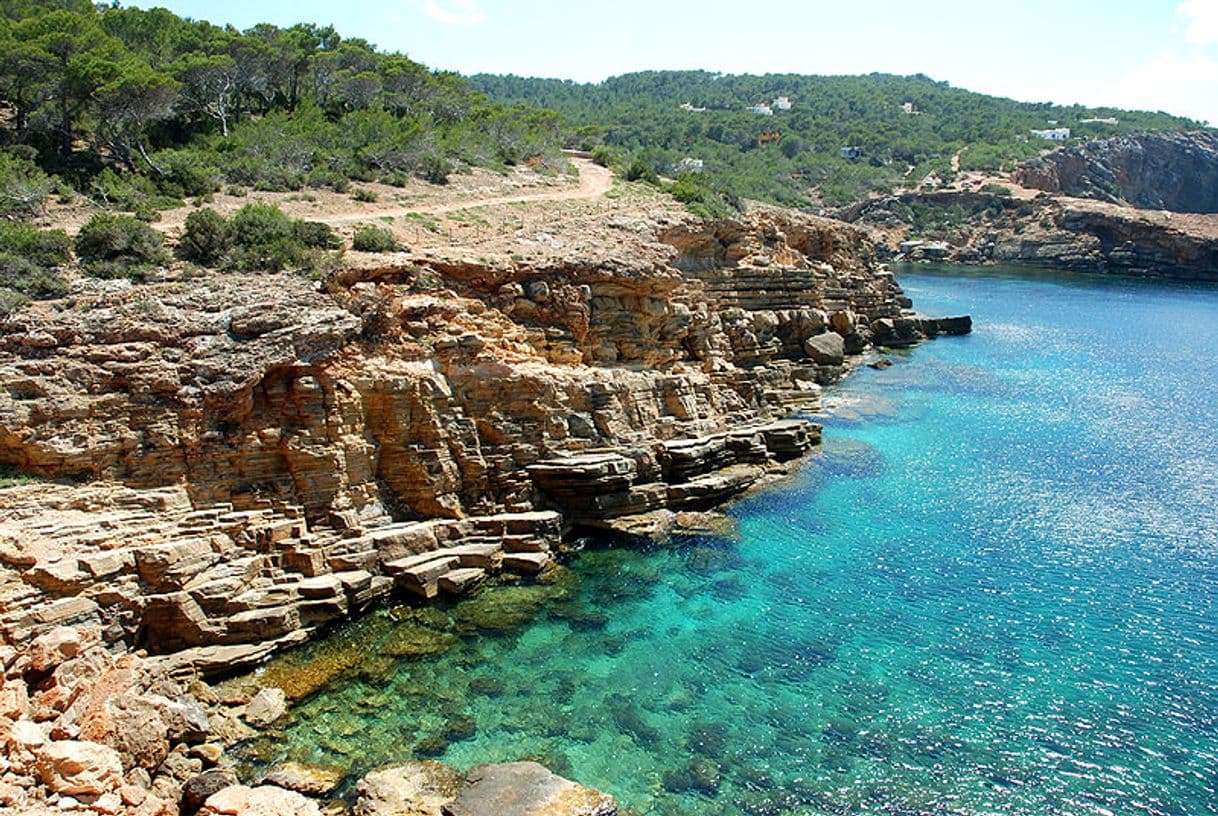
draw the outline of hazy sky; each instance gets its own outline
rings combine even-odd
[[[140,0],[130,5],[167,7],[178,14],[246,28],[260,21],[286,25],[301,21],[333,24],[342,35],[364,37],[385,50],[399,50],[433,68],[592,80],[636,70],[700,68],[733,73],[788,72],[830,74],[881,72],[928,75],[958,87],[1020,99],[1160,110],[1218,123],[1218,0],[840,0],[610,0],[606,2],[543,0],[329,0]]]

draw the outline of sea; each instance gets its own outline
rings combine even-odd
[[[321,690],[295,703],[283,728],[246,749],[250,773],[284,759],[338,766],[357,775],[382,764],[429,757],[465,770],[482,763],[531,759],[616,797],[625,813],[700,816],[848,814],[1024,814],[1088,816],[1218,814],[1218,287],[996,268],[920,267],[900,270],[898,279],[924,315],[972,314],[974,333],[888,354],[889,369],[861,369],[824,393],[825,444],[790,477],[725,508],[735,530],[642,546],[589,536],[554,580],[486,589],[473,598],[435,608],[387,607],[286,658],[271,672],[331,666]]]

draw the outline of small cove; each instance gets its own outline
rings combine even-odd
[[[249,757],[340,765],[358,774],[387,762],[429,755],[459,768],[527,757],[609,793],[640,814],[960,813],[1193,814],[1218,812],[1218,308],[1218,289],[1022,272],[918,269],[900,278],[918,308],[929,314],[972,313],[975,334],[922,345],[883,371],[862,370],[826,395],[826,444],[793,478],[733,505],[739,538],[692,537],[650,548],[588,547],[553,582],[494,588],[449,607],[385,609],[277,662],[270,673],[308,665],[307,682],[322,689],[295,705],[283,731],[247,748]]]

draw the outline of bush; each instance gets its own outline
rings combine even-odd
[[[39,265],[23,257],[6,253],[0,255],[0,287],[17,292],[24,296],[36,299],[45,299],[59,297],[67,293],[68,285],[62,274],[56,270]]]
[[[185,221],[184,231],[176,250],[177,257],[208,267],[216,267],[220,266],[230,246],[227,230],[227,223],[223,216],[211,209],[201,209],[189,214]]]
[[[98,277],[128,277],[138,280],[145,275],[149,267],[164,261],[163,239],[160,233],[133,217],[100,212],[82,227],[75,240],[76,252],[89,274]]]
[[[1012,196],[1012,191],[1010,187],[1003,185],[992,183],[987,183],[980,188],[982,192],[988,193],[1000,196],[1007,197]]]
[[[69,262],[72,241],[62,230],[40,230],[28,224],[0,221],[0,289],[10,293],[7,297],[15,307],[28,298],[42,299],[58,297],[66,293],[67,283],[62,274],[55,268]]]
[[[159,220],[159,215],[151,216],[158,210],[181,206],[183,202],[180,197],[163,195],[155,183],[148,177],[135,174],[122,174],[108,166],[95,176],[90,183],[90,190],[93,196],[111,206],[120,210],[136,213],[138,218],[147,221]]]
[[[157,184],[162,194],[177,199],[192,197],[205,197],[220,189],[222,175],[219,169],[194,152],[182,151],[165,151],[156,155],[155,160],[163,173],[157,178]]]
[[[0,317],[6,317],[28,302],[29,298],[21,293],[11,289],[0,287]]]
[[[229,268],[248,271],[279,271],[290,268],[313,269],[325,262],[324,251],[341,248],[341,241],[329,226],[317,222],[293,221],[275,205],[251,202],[237,211],[228,222],[225,234],[229,247],[225,265]]]
[[[430,183],[438,185],[446,185],[449,180],[449,175],[454,171],[451,163],[440,155],[430,154],[421,159],[418,170],[420,177]]]
[[[306,247],[329,250],[342,248],[342,241],[332,228],[325,224],[320,222],[297,220],[292,223],[293,236]]]
[[[612,148],[607,145],[602,144],[597,146],[591,151],[590,158],[594,163],[607,168],[617,163],[618,159],[618,155]]]
[[[63,230],[40,230],[28,224],[0,221],[0,252],[22,256],[36,264],[44,266],[53,266],[65,264],[69,261],[72,247],[72,241]]]
[[[380,253],[397,251],[398,243],[392,232],[386,228],[374,225],[363,225],[356,228],[352,243],[352,248],[357,251]]]
[[[629,166],[626,171],[625,177],[627,181],[641,181],[652,184],[658,184],[658,177],[654,170],[647,164],[640,159],[635,159]]]
[[[352,195],[353,199],[360,202],[373,203],[377,201],[379,197],[376,192],[366,188],[357,188]]]
[[[29,217],[45,213],[46,200],[55,187],[55,182],[31,161],[23,157],[0,151],[0,217]]]

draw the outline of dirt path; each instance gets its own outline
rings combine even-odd
[[[587,200],[599,198],[611,189],[613,177],[611,171],[587,159],[572,156],[570,160],[579,171],[579,183],[577,187],[561,190],[475,198],[438,204],[424,204],[376,211],[375,218],[403,216],[410,213],[431,214],[444,214],[477,207],[516,203],[573,200]],[[323,213],[313,218],[333,226],[340,226],[369,221],[369,214],[367,209]]]

